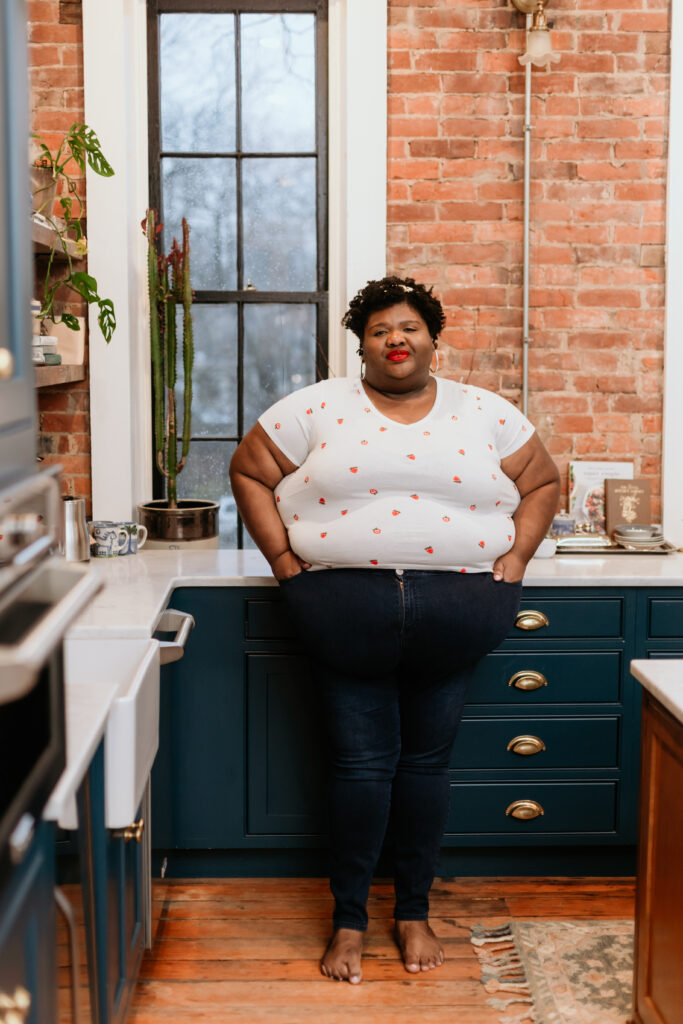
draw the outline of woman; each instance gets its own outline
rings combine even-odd
[[[233,491],[246,527],[269,562],[313,666],[329,737],[332,765],[329,800],[332,852],[331,887],[335,900],[332,937],[320,965],[324,976],[359,983],[369,886],[385,836],[394,858],[396,937],[407,971],[429,970],[443,963],[444,953],[428,922],[428,900],[448,810],[448,762],[474,664],[506,637],[518,609],[523,575],[556,510],[559,493],[558,471],[528,420],[510,403],[489,391],[432,376],[429,369],[445,319],[439,299],[412,278],[371,281],[353,300],[342,322],[360,338],[361,377],[326,380],[293,393],[269,408],[239,446],[230,465]]]

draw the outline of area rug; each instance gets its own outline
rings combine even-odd
[[[496,928],[473,926],[471,939],[480,961],[483,985],[492,996],[487,1002],[494,1008],[503,1012],[499,1019],[503,1024],[624,1024],[631,1019],[631,1006],[633,955],[633,922],[621,920],[584,920],[562,921],[518,920]]]

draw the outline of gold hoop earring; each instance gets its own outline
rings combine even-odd
[[[435,348],[436,362],[436,366],[432,371],[431,364],[430,367],[430,372],[434,374],[437,374],[439,369],[439,355],[438,350],[439,349]]]

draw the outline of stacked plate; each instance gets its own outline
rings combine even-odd
[[[664,537],[660,527],[656,525],[640,524],[621,524],[615,528],[613,536],[615,541],[624,547],[639,550],[645,550],[659,547],[664,541]]]

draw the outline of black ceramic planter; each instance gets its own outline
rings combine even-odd
[[[177,502],[177,509],[168,509],[168,500],[158,499],[138,505],[139,520],[141,524],[147,527],[150,540],[168,543],[208,540],[218,536],[218,520],[219,504],[212,501],[196,499],[182,499]]]

